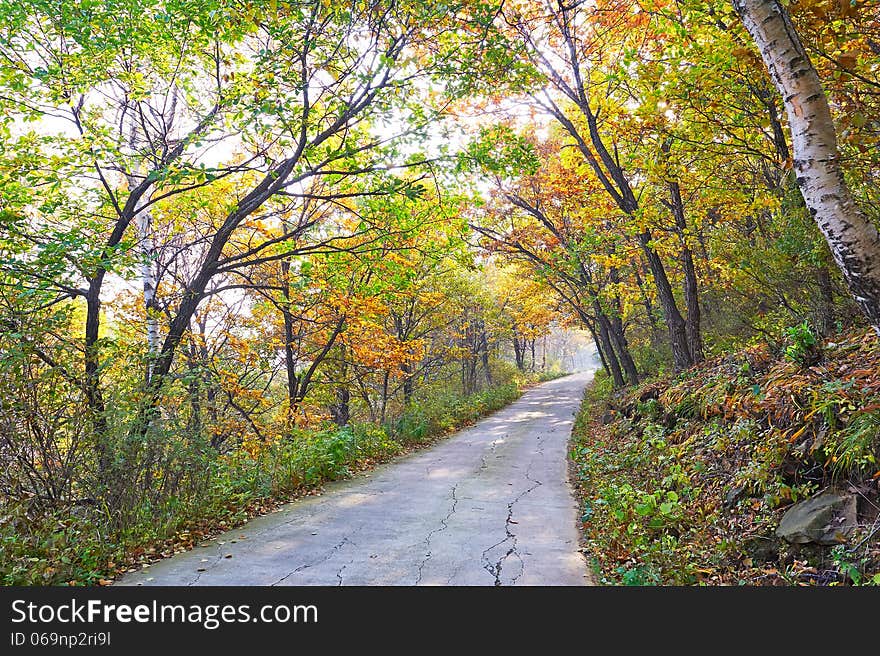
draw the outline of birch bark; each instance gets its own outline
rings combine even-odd
[[[139,198],[135,210],[134,221],[138,235],[139,253],[139,273],[142,284],[146,316],[146,337],[148,349],[148,359],[145,376],[148,384],[151,378],[154,361],[159,345],[159,334],[156,297],[157,285],[157,278],[155,265],[156,249],[153,234],[153,219],[150,210],[145,208],[150,203],[151,188]],[[137,178],[131,178],[128,185],[133,188],[137,183]]]
[[[880,335],[880,237],[876,228],[857,206],[843,177],[835,130],[826,94],[785,8],[776,0],[733,0],[733,5],[756,44],[773,82],[784,101],[792,137],[793,162],[798,184],[806,205],[828,244],[853,296],[875,331]]]

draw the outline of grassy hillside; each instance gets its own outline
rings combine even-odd
[[[625,393],[613,393],[602,373],[587,394],[572,440],[572,464],[582,503],[584,538],[599,580],[609,584],[802,585],[880,584],[880,346],[872,331],[850,331],[822,343],[794,330],[783,353],[773,354],[764,346],[711,360],[675,378],[649,381]],[[790,544],[774,535],[781,518],[791,506],[827,489],[855,496],[859,525],[835,545]]]

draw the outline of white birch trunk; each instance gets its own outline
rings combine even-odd
[[[783,98],[792,135],[794,166],[799,187],[807,207],[825,238],[851,292],[876,332],[880,335],[880,240],[877,229],[857,206],[845,182],[840,165],[835,130],[828,102],[817,73],[803,47],[786,10],[777,0],[733,0],[733,5],[759,49],[763,60],[777,89]]]
[[[151,357],[157,352],[159,340],[158,320],[155,313],[156,309],[156,291],[157,287],[155,263],[156,252],[153,238],[152,215],[148,209],[139,213],[137,217],[137,226],[140,238],[142,262],[141,267],[141,273],[145,305],[147,312],[146,322],[148,350]]]
[[[159,334],[158,319],[156,315],[156,300],[157,280],[156,269],[154,265],[156,257],[155,243],[153,237],[153,222],[150,210],[143,207],[150,202],[151,192],[147,191],[141,198],[138,203],[134,220],[138,236],[139,254],[139,272],[142,284],[146,318],[146,337],[148,349],[148,359],[146,377],[148,383],[151,377],[154,359],[159,347]],[[131,186],[138,183],[133,178],[128,181]]]

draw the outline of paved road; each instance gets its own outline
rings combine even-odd
[[[351,479],[328,485],[321,496],[301,499],[191,550],[125,576],[116,585],[589,585],[586,563],[578,551],[577,508],[567,477],[566,450],[574,415],[591,373],[580,373],[533,387],[513,404],[432,448],[397,460]]]

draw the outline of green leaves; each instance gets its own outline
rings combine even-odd
[[[642,494],[640,502],[634,504],[633,508],[636,514],[643,517],[650,517],[658,514],[661,516],[651,523],[652,526],[658,527],[663,525],[663,519],[672,517],[675,513],[677,509],[679,499],[677,494],[673,491],[667,491],[664,496],[662,492],[658,492],[651,494]]]
[[[510,179],[533,174],[538,170],[540,163],[533,144],[524,137],[518,134],[509,126],[502,124],[481,128],[478,137],[469,143],[458,157],[457,169],[461,172],[483,171]]]
[[[785,328],[785,335],[792,341],[785,349],[785,354],[788,359],[803,366],[810,366],[817,363],[821,355],[821,350],[816,337],[808,323],[805,321],[801,323],[787,328]]]
[[[404,187],[404,194],[407,199],[411,201],[414,201],[425,196],[427,190],[423,184],[419,183],[409,184]]]

